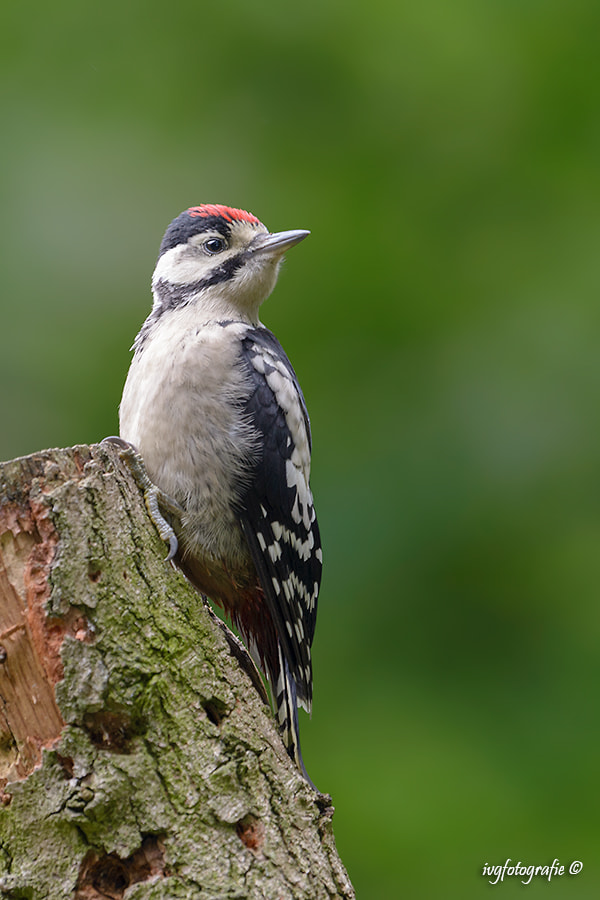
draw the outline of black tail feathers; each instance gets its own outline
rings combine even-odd
[[[318,790],[308,775],[303,760],[300,747],[298,713],[298,702],[296,684],[280,646],[278,646],[278,652],[279,670],[276,678],[271,679],[272,690],[277,719],[288,754],[297,765],[308,784],[316,791]]]

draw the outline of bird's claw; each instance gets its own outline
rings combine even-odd
[[[127,464],[136,482],[144,494],[145,504],[149,514],[163,541],[169,544],[169,551],[165,561],[169,562],[176,556],[179,545],[177,537],[173,528],[164,516],[161,507],[175,516],[179,516],[184,512],[180,506],[153,483],[148,475],[143,459],[134,446],[119,436],[108,436],[101,443],[111,443],[120,449],[120,456]]]
[[[148,479],[148,485],[144,492],[146,506],[162,540],[169,544],[169,551],[165,562],[171,561],[175,556],[178,550],[178,539],[172,527],[163,515],[160,506],[164,498],[166,507],[173,502]],[[148,477],[144,468],[144,474]]]
[[[119,436],[113,435],[104,438],[100,443],[104,444],[108,443],[113,444],[121,449],[122,451],[136,453],[135,449],[133,445]]]

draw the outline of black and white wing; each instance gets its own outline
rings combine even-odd
[[[314,634],[322,564],[320,537],[309,484],[311,443],[310,427],[304,399],[292,366],[278,341],[270,331],[262,327],[251,329],[242,341],[242,356],[249,375],[251,390],[244,411],[260,436],[262,445],[248,488],[241,498],[240,518],[274,624],[285,664],[278,673],[282,683],[272,685],[275,695],[282,689],[286,668],[293,678],[298,703],[310,711],[312,696],[312,668],[310,651]]]

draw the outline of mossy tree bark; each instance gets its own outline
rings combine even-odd
[[[180,573],[164,563],[165,548],[149,519],[139,491],[117,449],[103,445],[48,451],[0,465],[0,895],[12,898],[71,900],[165,898],[287,898],[295,900],[355,896],[334,845],[330,799],[311,790],[286,754],[270,712],[254,681],[245,657]]]

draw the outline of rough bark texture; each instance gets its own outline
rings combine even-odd
[[[85,446],[48,451],[0,465],[0,895],[11,898],[70,900],[165,898],[266,898],[296,900],[355,896],[334,844],[330,798],[312,792],[287,756],[269,710],[222,627],[180,573],[164,563],[165,548],[148,517],[137,486],[115,447]]]

